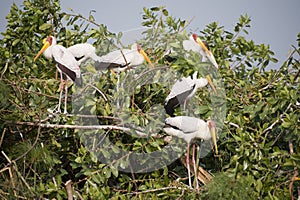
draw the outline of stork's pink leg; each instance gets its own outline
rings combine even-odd
[[[186,109],[186,98],[184,101],[183,107],[184,105],[184,112]]]
[[[198,163],[196,166],[195,155],[196,144],[194,142],[193,146],[192,155],[192,161],[194,168],[194,178],[196,181],[196,189],[199,189],[198,176],[197,177],[198,173],[197,171]]]
[[[191,179],[190,168],[190,162],[189,158],[190,148],[190,143],[188,143],[187,155],[186,156],[186,162],[188,171],[189,185],[191,189],[192,187]]]
[[[60,84],[59,88],[60,90],[60,94],[58,108],[58,113],[61,113],[61,105],[62,95],[64,83],[62,72],[60,72]]]
[[[64,110],[64,114],[67,114],[67,105],[68,91],[68,87],[67,80],[65,80],[65,95]]]

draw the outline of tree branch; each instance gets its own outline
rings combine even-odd
[[[118,130],[126,132],[131,132],[132,130],[132,129],[125,127],[113,125],[70,125],[52,124],[39,124],[31,122],[18,122],[8,121],[7,124],[14,125],[12,124],[18,125],[37,126],[41,127],[42,128],[49,128],[68,129],[73,129],[92,130],[99,130],[103,129]],[[136,134],[143,137],[147,136],[147,134],[136,130]]]

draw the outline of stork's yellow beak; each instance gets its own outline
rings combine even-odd
[[[34,57],[34,61],[47,49],[50,45],[51,44],[47,41],[46,37],[43,41],[44,46],[43,44],[43,46],[36,56]]]
[[[139,52],[145,59],[150,65],[153,69],[154,67],[154,66],[151,61],[150,59],[144,51],[142,48]]]
[[[218,150],[216,138],[215,127],[211,127],[210,130],[210,131],[212,138],[214,144],[215,150],[216,155],[218,155]]]
[[[216,89],[209,75],[207,75],[206,78],[213,91],[215,92],[216,95],[217,93]]]
[[[206,46],[202,41],[201,39],[197,37],[197,42],[202,48],[203,49],[204,49],[206,53],[207,53],[210,57],[211,53]]]

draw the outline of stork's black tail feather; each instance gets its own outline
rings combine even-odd
[[[179,106],[179,102],[178,98],[175,97],[170,99],[165,103],[164,107],[166,112],[166,113],[172,117],[174,117],[175,108]]]

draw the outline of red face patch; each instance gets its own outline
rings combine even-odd
[[[51,45],[52,45],[53,37],[52,36],[48,36],[47,40],[50,44]]]
[[[192,36],[195,42],[197,42],[197,36],[198,38],[197,34],[192,34]]]
[[[215,122],[210,120],[209,119],[208,124],[209,128],[211,128],[215,127]]]
[[[141,51],[141,47],[138,43],[137,45],[137,51],[140,52]]]

